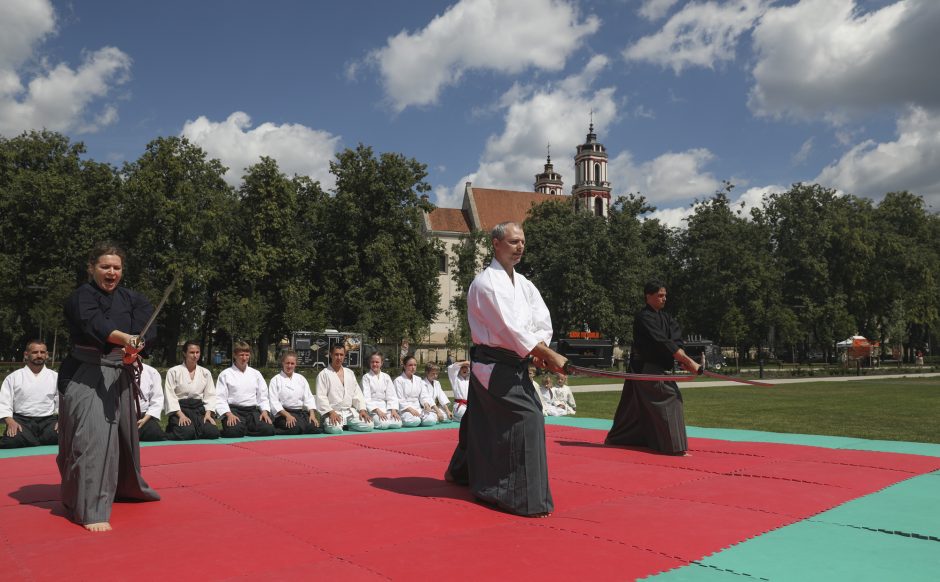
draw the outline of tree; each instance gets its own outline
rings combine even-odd
[[[475,231],[467,234],[460,242],[452,247],[453,255],[450,261],[452,279],[455,283],[456,291],[451,301],[449,308],[456,316],[457,328],[449,332],[447,340],[448,349],[456,350],[460,348],[468,348],[472,341],[467,313],[467,293],[474,278],[484,266],[492,260],[492,247],[490,243],[488,233],[480,231]]]
[[[204,151],[182,137],[161,137],[150,142],[141,158],[123,167],[124,189],[121,238],[127,243],[129,263],[126,276],[130,285],[156,301],[176,273],[181,275],[180,281],[157,320],[159,327],[160,359],[166,363],[177,362],[177,347],[183,334],[189,335],[201,331],[206,347],[206,314],[214,313],[210,302],[221,286],[222,266],[231,249],[236,211],[234,194],[223,178],[226,168],[217,160],[209,159]]]
[[[377,159],[370,148],[360,144],[355,150],[345,149],[330,166],[336,180],[335,195],[327,200],[323,224],[323,255],[331,259],[322,265],[324,291],[330,299],[329,324],[361,332],[375,339],[396,343],[407,337],[416,340],[425,335],[438,309],[438,259],[442,250],[440,242],[427,239],[420,230],[423,212],[434,208],[423,194],[431,189],[425,181],[426,167],[414,159],[391,153],[384,153]]]

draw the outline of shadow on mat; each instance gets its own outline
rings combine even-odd
[[[426,477],[405,477],[389,478],[377,477],[369,479],[369,483],[374,487],[394,493],[427,498],[446,498],[466,500],[473,500],[472,496],[465,487],[449,483],[445,480]]]
[[[66,513],[60,501],[60,484],[31,484],[22,486],[17,490],[9,493],[9,497],[16,500],[20,505],[35,505],[44,507],[48,506],[52,515],[56,516],[65,517]]]

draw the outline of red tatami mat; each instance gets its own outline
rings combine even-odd
[[[604,431],[549,425],[547,441],[555,514],[543,520],[512,516],[475,502],[467,489],[444,482],[442,475],[458,434],[455,429],[143,447],[144,475],[164,498],[158,503],[116,503],[112,518],[114,532],[91,535],[62,516],[54,455],[0,459],[0,568],[10,577],[29,580],[125,580],[136,577],[187,580],[302,580],[337,577],[344,580],[470,579],[627,580],[682,566],[737,543],[920,474],[940,469],[940,459],[892,453],[834,450],[805,446],[690,439],[692,457],[665,456],[638,449],[603,447]]]

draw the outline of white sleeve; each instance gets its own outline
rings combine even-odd
[[[399,411],[403,411],[407,407],[406,402],[405,387],[403,378],[399,375],[393,382],[397,399],[399,403]]]
[[[333,410],[328,397],[330,380],[326,367],[317,376],[315,388],[315,396],[316,408],[321,416],[326,415]]]
[[[165,408],[168,414],[179,411],[180,409],[176,393],[177,375],[173,372],[177,369],[175,367],[168,369],[164,385],[165,399]]]
[[[367,410],[367,403],[365,398],[354,373],[350,369],[346,368],[344,374],[344,380],[347,384],[347,388],[351,389],[353,395],[351,401],[352,407],[358,410]]]
[[[151,381],[151,395],[148,409],[143,413],[159,420],[164,406],[164,400],[163,383],[159,371],[152,367],[144,370],[150,375]]]
[[[13,379],[16,372],[14,372],[6,376],[0,388],[0,419],[12,417],[13,411]]]
[[[308,412],[312,412],[316,410],[316,402],[308,381],[304,376],[300,376],[301,383],[304,387],[302,400],[304,406],[307,408]]]
[[[268,386],[265,382],[263,377],[259,371],[255,370],[256,398],[258,402],[258,405],[261,410],[270,412],[271,410],[268,393]]]
[[[279,398],[280,380],[279,382],[280,375],[275,375],[270,381],[268,391],[268,395],[270,407],[270,411],[274,414],[278,414],[283,408]]]
[[[433,390],[434,388],[434,398],[437,403],[444,406],[448,406],[450,402],[442,388],[442,387],[439,381],[435,380]]]
[[[420,405],[428,404],[433,407],[435,404],[433,392],[433,389],[429,383],[424,379],[420,379],[420,383],[421,389],[419,399]]]
[[[217,402],[218,402],[216,385],[213,381],[211,372],[206,368],[202,368],[205,380],[205,387],[203,397],[204,406],[207,411],[213,411],[217,413]]]
[[[399,402],[398,393],[396,387],[389,376],[383,373],[384,375],[380,374],[380,381],[386,383],[387,405],[389,410],[399,410],[400,406]]]
[[[528,300],[532,314],[532,321],[536,338],[548,345],[551,341],[553,331],[550,313],[539,291],[531,282],[526,279],[523,283],[523,290]]]
[[[219,417],[231,412],[228,404],[228,390],[226,369],[219,374],[216,384],[216,411]]]
[[[447,367],[448,378],[452,387],[456,385],[456,381],[458,377],[461,365],[460,362],[455,362]]]
[[[53,413],[57,415],[59,411],[60,398],[60,394],[58,390],[58,373],[53,371],[53,379],[55,388],[54,405],[54,411]]]

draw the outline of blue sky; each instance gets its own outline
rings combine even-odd
[[[86,143],[90,157],[116,164],[137,158],[151,138],[183,134],[232,169],[226,179],[237,186],[243,169],[263,155],[275,157],[286,172],[310,175],[330,188],[329,161],[337,150],[364,142],[379,151],[398,151],[426,163],[437,204],[458,207],[465,180],[482,187],[530,190],[551,142],[553,163],[571,188],[574,147],[584,140],[592,109],[597,134],[610,153],[609,174],[615,194],[641,192],[659,209],[657,216],[678,226],[693,200],[711,195],[727,179],[736,185],[734,196],[749,206],[797,181],[812,181],[877,200],[887,191],[907,189],[923,196],[935,211],[940,205],[940,79],[933,61],[940,52],[940,3],[933,0],[731,0],[724,2],[669,0],[510,0],[310,2],[276,0],[187,2],[3,0],[0,4],[0,135],[47,127]]]

